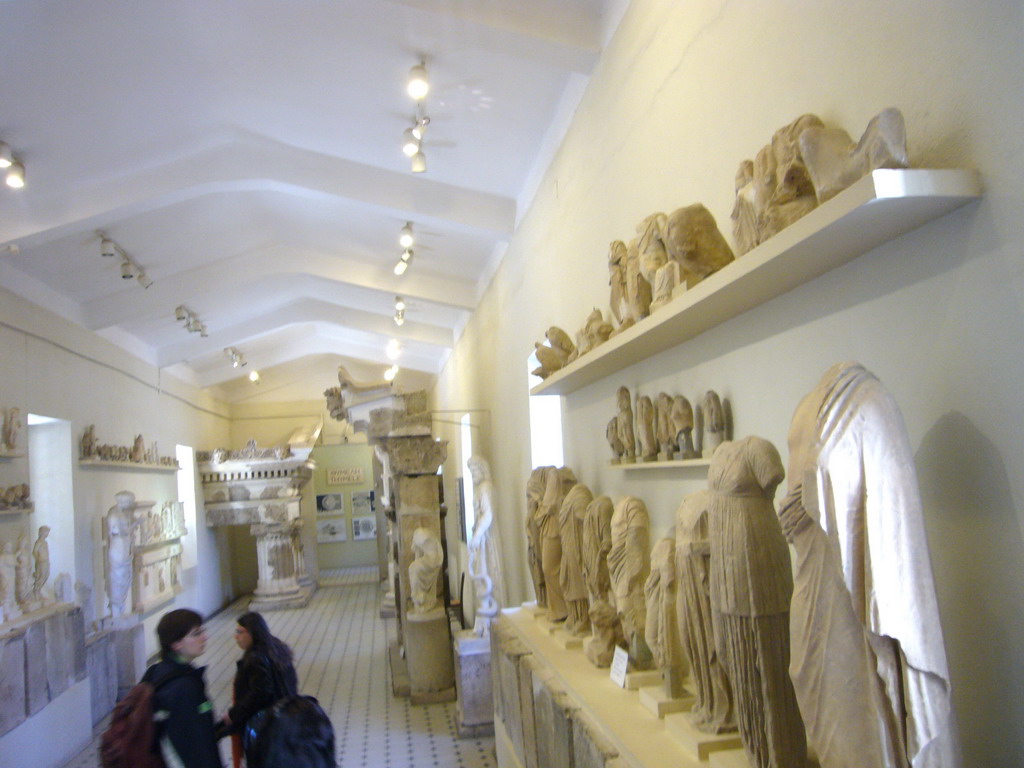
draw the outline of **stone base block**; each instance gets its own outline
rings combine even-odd
[[[657,670],[651,670],[647,671],[628,672],[625,677],[625,688],[628,690],[638,690],[642,688],[661,684],[661,673]]]
[[[495,736],[495,730],[493,722],[476,725],[465,725],[457,720],[456,725],[457,738],[462,739],[468,739]]]
[[[250,601],[248,610],[262,612],[305,607],[310,601],[314,591],[314,586],[302,587],[296,592],[278,596],[258,596],[254,594]]]
[[[451,702],[457,700],[457,695],[456,688],[453,686],[450,688],[439,691],[410,691],[410,700],[412,704],[417,705]]]
[[[566,650],[581,649],[583,645],[583,638],[573,635],[563,628],[559,627],[552,633],[552,637],[559,646]]]
[[[494,702],[489,639],[476,637],[470,630],[459,634],[454,643],[457,701],[457,722],[459,737],[466,738],[493,733]]]
[[[527,614],[535,618],[542,614],[546,616],[547,609],[539,606],[535,601],[530,602],[526,602],[522,604],[521,609]]]
[[[416,697],[450,690],[449,697],[438,700],[449,701],[455,699],[455,680],[452,647],[447,617],[442,607],[425,614],[409,613],[403,625],[407,667],[409,674],[411,695],[415,701]]]
[[[708,762],[712,768],[751,768],[751,764],[744,750],[740,749],[717,751],[710,755]]]
[[[687,712],[692,708],[695,698],[688,695],[678,698],[670,698],[666,693],[662,685],[639,688],[639,696],[641,704],[649,711],[660,719],[669,714],[683,712]]]
[[[410,682],[406,662],[401,653],[401,648],[397,642],[394,642],[389,645],[388,653],[393,695],[399,697],[408,697],[410,694]]]
[[[742,751],[742,743],[738,732],[715,734],[705,733],[699,730],[692,724],[690,713],[669,714],[664,718],[666,730],[673,738],[681,746],[695,759],[701,761],[707,761],[713,753],[725,750],[740,750],[745,759],[745,755]]]

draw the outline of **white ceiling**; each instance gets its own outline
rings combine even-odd
[[[343,363],[374,378],[389,364],[383,349],[392,336],[403,342],[402,369],[419,372],[417,385],[439,370],[501,256],[531,183],[549,159],[552,141],[598,56],[607,0],[164,0],[0,0],[0,137],[25,162],[27,185],[20,191],[0,185],[0,247],[17,244],[19,253],[0,253],[3,286],[53,310],[234,403],[253,396],[237,377],[259,367],[290,399],[315,399],[333,382],[322,375]],[[425,107],[431,121],[424,143],[428,172],[413,175],[399,145],[416,107],[405,91],[407,72],[423,57],[432,81]],[[155,281],[149,289],[119,276],[120,261],[100,257],[99,229],[113,239]],[[403,277],[394,276],[399,228],[411,220],[417,237],[414,262]],[[173,314],[180,303],[195,311],[210,329],[208,338],[186,332]],[[233,370],[223,350],[231,345],[244,353],[251,367]],[[396,294],[407,299],[406,323],[400,329],[391,321]]]

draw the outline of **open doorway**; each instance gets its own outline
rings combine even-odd
[[[51,528],[47,541],[52,568],[51,579],[55,579],[60,573],[68,573],[74,582],[76,577],[74,501],[73,496],[73,446],[71,422],[60,419],[31,413],[26,416],[30,491],[34,506],[28,533],[34,542],[42,525]]]

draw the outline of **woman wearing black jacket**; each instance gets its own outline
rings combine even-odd
[[[223,719],[226,733],[232,734],[234,763],[236,767],[240,764],[244,731],[259,724],[254,718],[280,699],[298,694],[297,676],[293,664],[293,654],[287,644],[272,635],[266,622],[260,613],[250,612],[238,617],[234,640],[245,653],[238,662],[234,685],[234,703]]]

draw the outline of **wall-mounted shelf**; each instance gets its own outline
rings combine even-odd
[[[708,468],[711,462],[710,458],[701,458],[697,459],[676,460],[649,462],[637,462],[625,464],[615,464],[609,463],[609,468],[615,470],[630,471],[699,468]]]
[[[16,451],[11,451],[4,449],[0,449],[0,461],[5,461],[24,457],[24,454]]]
[[[82,459],[78,461],[81,468],[100,469],[125,470],[132,470],[146,472],[156,472],[173,473],[178,471],[180,467],[177,465],[167,465],[125,461],[118,461],[95,459]]]
[[[15,509],[0,509],[0,518],[8,516],[12,516],[32,513],[34,510],[34,504],[30,504],[29,506]]]
[[[570,393],[690,339],[734,317],[823,274],[872,249],[968,203],[982,196],[979,173],[967,170],[880,169],[872,172],[786,229],[679,296],[649,316],[547,378],[531,390],[531,395]]]

